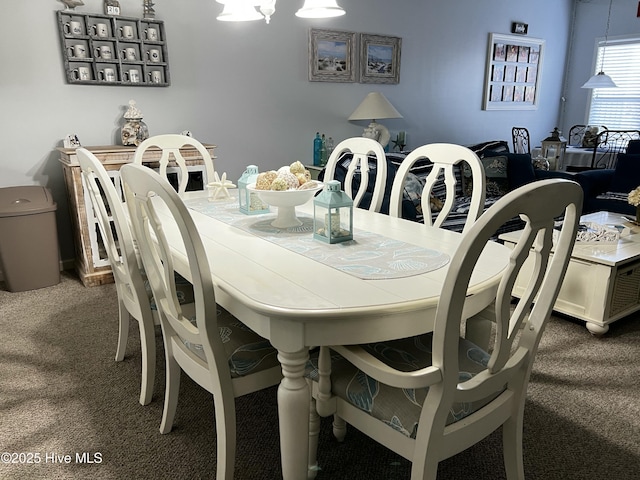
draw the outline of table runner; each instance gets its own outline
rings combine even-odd
[[[297,213],[297,218],[302,222],[302,226],[282,229],[270,225],[275,218],[275,212],[249,216],[239,212],[237,198],[210,201],[206,198],[184,200],[188,208],[245,231],[285,248],[359,278],[371,280],[407,277],[422,274],[445,266],[451,260],[447,254],[383,236],[376,233],[360,230],[354,230],[354,240],[336,244],[325,244],[313,239],[313,219],[305,214]]]

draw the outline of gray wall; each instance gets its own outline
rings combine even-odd
[[[129,100],[135,98],[152,135],[190,129],[196,138],[219,145],[216,169],[236,179],[247,164],[256,163],[262,168],[273,168],[298,160],[310,162],[312,138],[317,130],[339,139],[360,135],[366,123],[345,120],[369,91],[382,91],[405,117],[384,122],[392,131],[407,130],[409,148],[435,141],[469,144],[492,139],[509,140],[511,125],[528,126],[535,144],[558,123],[572,9],[572,0],[494,0],[478,1],[416,0],[340,0],[348,15],[335,19],[307,20],[293,16],[303,0],[279,0],[270,26],[262,22],[228,24],[214,20],[222,6],[213,0],[161,0],[156,3],[157,18],[166,21],[172,85],[167,88],[104,87],[66,84],[54,12],[61,4],[52,0],[48,2],[13,2],[0,33],[0,97],[3,152],[0,156],[0,186],[38,184],[50,187],[58,204],[58,219],[62,259],[74,257],[64,183],[55,152],[65,134],[76,133],[85,146],[118,143],[122,115]],[[307,40],[310,27],[399,36],[403,38],[401,78],[400,85],[369,85],[307,82]],[[532,111],[485,111],[481,110],[488,32],[509,33],[512,20],[529,23],[529,36],[547,40],[541,80],[539,109]],[[142,16],[142,0],[120,0],[124,16]],[[81,13],[102,13],[103,0],[85,0]],[[581,47],[592,49],[593,39],[580,38]]]

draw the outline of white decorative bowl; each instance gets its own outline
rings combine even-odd
[[[255,183],[247,185],[247,189],[251,192],[257,194],[261,200],[271,206],[277,207],[277,218],[270,224],[277,228],[288,228],[302,225],[302,222],[295,216],[295,207],[304,204],[313,198],[316,193],[321,190],[324,186],[323,182],[314,181],[318,185],[312,188],[297,190],[276,191],[272,190],[259,190],[255,188]]]

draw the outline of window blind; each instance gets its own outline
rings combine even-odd
[[[595,74],[602,70],[616,83],[617,88],[608,88],[592,89],[588,125],[603,125],[610,129],[617,130],[631,130],[640,129],[640,37],[635,37],[622,40],[609,40],[606,45],[606,50],[604,40],[599,42],[596,62]]]

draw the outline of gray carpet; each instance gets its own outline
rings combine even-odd
[[[114,285],[86,288],[72,275],[65,272],[59,285],[29,292],[8,293],[0,282],[0,452],[25,453],[15,459],[35,462],[24,464],[0,463],[0,479],[114,479],[215,478],[215,438],[212,397],[183,375],[174,431],[166,435],[159,434],[164,376],[162,341],[158,330],[158,372],[153,403],[144,407],[138,404],[140,371],[139,337],[135,320],[131,325],[131,336],[124,362],[114,362],[117,329],[116,295]],[[615,323],[606,337],[593,338],[580,322],[553,317],[545,333],[534,368],[525,417],[524,446],[527,479],[640,479],[640,314]],[[237,399],[238,437],[236,479],[281,479],[276,402],[276,387]],[[355,479],[382,480],[409,478],[410,463],[351,428],[343,445],[333,441],[329,419],[323,420],[318,457],[322,468],[317,479]],[[504,479],[499,432],[478,445],[440,464],[439,479]],[[76,454],[83,455],[96,463],[77,463]],[[63,463],[69,454],[71,463]]]

